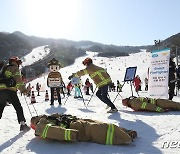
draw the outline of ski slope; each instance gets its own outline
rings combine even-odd
[[[64,154],[130,154],[137,154],[141,153],[148,154],[159,154],[163,153],[168,154],[170,153],[175,154],[180,154],[180,148],[177,147],[173,148],[163,148],[162,146],[164,142],[176,141],[180,142],[180,112],[176,111],[163,113],[139,112],[134,112],[129,108],[122,106],[121,101],[124,98],[131,96],[131,89],[129,84],[125,83],[123,90],[114,102],[115,106],[118,108],[119,112],[113,114],[107,113],[106,105],[99,100],[96,96],[94,96],[86,109],[82,100],[74,99],[73,94],[68,99],[64,106],[65,99],[62,95],[62,106],[58,106],[58,102],[55,101],[55,106],[49,106],[50,102],[45,102],[45,93],[41,92],[39,97],[36,92],[35,94],[37,103],[33,105],[30,104],[30,99],[19,94],[18,94],[23,107],[25,116],[29,125],[32,113],[33,116],[44,114],[62,113],[75,115],[80,118],[89,118],[115,124],[119,126],[137,131],[138,136],[131,145],[114,146],[104,145],[88,142],[62,142],[51,140],[42,139],[34,136],[34,130],[31,129],[30,131],[24,134],[19,132],[19,126],[14,108],[12,106],[7,106],[4,111],[0,126],[0,154],[18,154],[16,153],[24,154],[55,154],[59,153]],[[68,76],[77,71],[84,68],[82,64],[83,59],[87,57],[91,57],[96,65],[106,68],[114,83],[118,80],[122,83],[125,73],[127,67],[137,66],[137,70],[136,74],[139,75],[143,83],[142,89],[139,93],[140,96],[148,96],[146,91],[144,91],[144,79],[147,75],[147,69],[149,65],[149,54],[144,51],[126,57],[108,58],[96,57],[96,53],[89,52],[84,56],[76,59],[75,63],[73,65],[65,67],[60,70],[66,86],[69,81]],[[38,81],[42,86],[42,91],[49,90],[46,84],[47,75],[30,82],[35,86]],[[114,100],[118,92],[109,92],[111,100]],[[90,97],[85,95],[82,89],[86,105]],[[180,98],[175,96],[173,100],[179,102],[180,102]],[[88,75],[81,78],[83,83],[84,83]],[[134,90],[133,92],[136,97],[137,95]],[[28,107],[30,107],[31,115],[28,108]],[[32,61],[30,57],[28,61]],[[36,112],[33,110],[35,106]]]
[[[35,48],[28,54],[23,58],[23,66],[31,65],[32,64],[42,59],[50,53],[50,50],[47,45],[43,46],[42,46]]]

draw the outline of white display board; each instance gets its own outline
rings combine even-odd
[[[169,65],[170,53],[170,49],[168,48],[165,49],[152,51],[151,54],[150,66],[149,70],[149,74],[148,91],[149,97],[154,98],[160,98],[167,99],[168,97],[168,87],[169,69]]]

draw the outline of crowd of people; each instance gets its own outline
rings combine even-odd
[[[65,94],[69,95],[68,96],[72,95],[72,90],[74,93],[74,98],[81,98],[83,97],[83,93],[84,91],[85,95],[90,95],[94,93],[93,88],[93,84],[94,83],[90,82],[89,78],[87,78],[84,83],[84,85],[80,78],[80,82],[76,84],[72,84],[70,80],[68,84],[67,83],[67,87],[63,81],[58,90],[59,91],[59,95],[62,94],[65,98]],[[175,94],[174,92],[175,88],[175,73],[177,74],[177,78],[180,78],[180,66],[177,70],[175,63],[172,58],[170,58],[169,69],[169,100],[173,100],[172,99]],[[133,83],[134,88],[137,93],[143,90],[148,91],[148,77],[145,77],[143,83],[139,75],[136,75],[132,83]],[[108,85],[108,92],[122,92],[122,91],[123,86],[118,79],[116,82],[116,85],[114,82],[110,82]],[[33,85],[31,88],[30,82],[29,85],[27,87],[27,96],[31,96],[31,91],[33,87],[34,89]],[[36,85],[37,96],[41,95],[39,94],[41,86],[38,82]],[[177,88],[180,89],[180,80],[178,80],[177,83]],[[144,85],[144,87],[141,86]]]
[[[72,84],[70,80],[67,85],[67,87],[64,82],[60,86],[60,94],[62,94],[64,98],[66,93],[68,96],[72,95],[72,92],[74,92],[74,98],[82,98],[82,95],[83,94],[88,95],[90,95],[94,93],[93,88],[93,83],[89,81],[89,78],[87,78],[84,83],[80,80],[80,83],[76,84]],[[119,80],[118,79],[116,84],[115,85],[113,81],[112,83],[108,85],[108,92],[122,92],[123,84],[119,82]],[[27,96],[29,97],[31,96],[31,92],[32,90],[36,92],[37,92],[37,96],[41,96],[40,95],[41,84],[37,83],[36,84],[36,88],[35,90],[33,85],[32,87],[30,82],[27,87]],[[134,78],[133,82],[134,86],[136,92],[141,91],[141,87],[142,83],[140,78],[138,75]],[[144,90],[147,91],[148,89],[148,80],[146,77],[144,80]],[[80,93],[82,92],[82,94]]]

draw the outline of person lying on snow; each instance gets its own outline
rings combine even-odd
[[[136,111],[146,111],[159,112],[163,112],[171,110],[180,110],[180,103],[169,100],[163,99],[144,98],[142,97],[137,98],[135,97],[132,97],[124,99],[123,98],[122,103],[123,105],[131,108]]]
[[[78,118],[75,116],[63,114],[57,114],[59,113],[48,116],[44,115],[37,116],[31,118],[31,126],[35,131],[35,135],[43,138],[60,140],[61,141],[89,141],[101,144],[115,145],[128,144],[132,143],[134,138],[138,136],[137,135],[136,131],[130,130],[128,130],[124,128],[119,127],[113,124],[109,124],[94,120],[88,119],[82,119]]]

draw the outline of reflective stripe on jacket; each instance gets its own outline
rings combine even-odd
[[[15,64],[11,64],[13,65],[10,65],[6,68],[5,73],[4,73],[7,78],[9,78],[14,77],[12,78],[16,81],[16,85],[13,87],[8,87],[4,84],[2,84],[4,83],[0,84],[0,90],[7,89],[15,91],[18,89],[22,92],[26,90],[26,88],[24,82],[22,81],[22,77],[19,69],[17,65]]]
[[[148,111],[159,112],[164,112],[165,110],[160,107],[156,105],[156,99],[148,98],[135,98],[131,99],[128,101],[129,107],[136,111],[144,110]]]
[[[88,67],[84,69],[77,72],[73,74],[73,76],[78,77],[88,74],[89,74],[90,77],[94,82],[98,88],[103,86],[106,85],[110,84],[112,81],[109,75],[106,71],[106,70],[93,64],[88,65],[90,66],[86,66]]]

